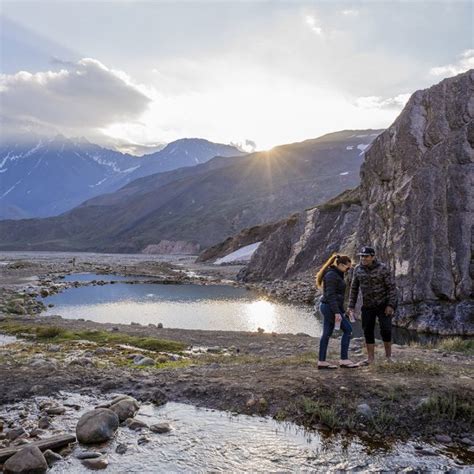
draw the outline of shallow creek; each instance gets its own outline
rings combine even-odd
[[[121,426],[112,441],[98,446],[75,446],[72,453],[56,464],[49,472],[56,473],[81,473],[87,470],[75,456],[82,450],[95,450],[106,454],[109,461],[108,472],[121,473],[224,471],[238,472],[313,471],[324,472],[359,471],[370,472],[411,470],[420,471],[443,471],[455,468],[467,471],[454,454],[439,446],[417,443],[408,443],[382,447],[367,447],[358,438],[344,439],[338,436],[326,437],[318,433],[305,431],[291,423],[282,423],[266,418],[237,415],[176,403],[169,403],[160,407],[143,403],[136,417],[148,425],[165,422],[171,424],[171,432],[157,435],[146,428],[138,432]],[[64,415],[54,417],[48,435],[67,432],[74,433],[76,424],[81,415],[105,400],[101,397],[61,393],[55,400],[67,408]],[[33,401],[3,407],[2,416],[15,421],[21,416],[23,425],[33,424],[39,413],[37,406],[44,398],[38,397]],[[125,444],[127,448],[125,454],[118,454],[114,451],[119,444]]]

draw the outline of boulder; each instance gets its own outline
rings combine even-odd
[[[79,442],[86,444],[92,444],[104,442],[112,438],[119,425],[119,418],[115,412],[106,408],[100,408],[85,413],[79,420],[76,427],[76,435]]]
[[[139,409],[138,401],[131,397],[127,397],[110,406],[110,410],[114,412],[117,416],[120,422],[124,421],[128,418],[133,418]]]
[[[46,472],[48,468],[48,464],[44,456],[38,447],[30,445],[23,448],[7,460],[4,465],[3,470],[4,474],[17,474],[21,473],[36,474],[40,474]]]

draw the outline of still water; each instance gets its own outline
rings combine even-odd
[[[325,438],[319,433],[305,431],[293,423],[281,423],[271,419],[241,415],[233,416],[226,412],[198,408],[180,403],[168,403],[160,408],[150,404],[142,405],[137,415],[138,419],[150,425],[155,423],[168,422],[173,429],[168,434],[153,434],[146,429],[139,434],[126,428],[119,428],[116,437],[104,447],[110,461],[107,472],[122,473],[198,472],[342,472],[351,471],[376,472],[384,471],[399,472],[408,468],[413,472],[444,472],[452,468],[463,469],[461,460],[457,459],[455,454],[446,452],[441,446],[418,444],[418,448],[423,447],[432,451],[430,456],[423,455],[413,442],[382,447],[369,447],[356,438],[349,440],[338,437]],[[90,397],[64,394],[65,401],[78,404],[83,408],[77,412],[70,412],[66,419],[60,422],[63,430],[73,432],[78,419],[82,413],[93,408],[98,401]],[[72,455],[64,462],[56,463],[50,473],[81,473],[86,470],[74,456],[83,447],[77,447]],[[117,444],[126,444],[128,449],[124,455],[115,454]],[[145,434],[149,441],[139,446],[138,439]]]
[[[265,332],[288,333],[305,333],[316,337],[321,335],[322,327],[320,315],[310,305],[298,305],[264,299],[255,292],[231,286],[221,285],[132,284],[120,283],[97,286],[87,286],[69,289],[59,294],[48,297],[43,300],[45,304],[54,304],[45,314],[54,315],[58,314],[70,319],[85,319],[103,323],[107,322],[128,324],[135,322],[146,325],[160,323],[169,328],[239,331],[256,331],[261,327]],[[120,277],[112,275],[81,274],[68,276],[67,280],[72,281],[136,279],[136,277]],[[411,340],[423,342],[422,337],[414,332],[394,328],[394,343],[403,344]],[[362,337],[362,330],[358,321],[354,326],[353,337]]]

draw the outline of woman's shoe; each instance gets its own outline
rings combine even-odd
[[[339,366],[342,368],[350,368],[350,369],[359,367],[359,365],[349,360],[345,360],[347,361],[340,361]]]
[[[329,364],[323,365],[319,365],[318,363],[317,369],[320,370],[330,370],[337,369],[337,366],[335,365]]]

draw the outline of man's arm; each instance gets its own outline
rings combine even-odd
[[[349,306],[348,304],[349,309],[355,309],[358,297],[360,283],[358,278],[357,275],[356,271],[354,271],[350,289],[349,302]]]
[[[387,299],[388,301],[387,306],[389,306],[395,310],[397,306],[398,302],[398,297],[397,290],[394,279],[390,270],[386,267],[385,278],[385,283],[387,294]]]

